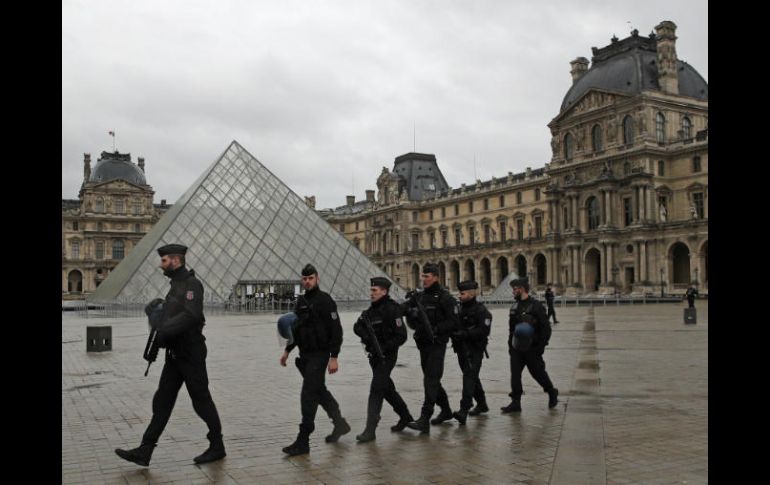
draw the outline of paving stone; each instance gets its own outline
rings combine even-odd
[[[115,457],[113,449],[137,447],[151,415],[151,403],[162,367],[162,358],[151,366],[148,378],[143,376],[147,363],[141,358],[147,334],[147,322],[139,318],[80,318],[70,313],[62,313],[62,483],[229,483],[393,483],[554,483],[561,457],[566,456],[571,432],[590,422],[601,459],[591,470],[602,470],[598,483],[706,483],[708,475],[708,303],[698,301],[699,324],[685,326],[681,320],[682,306],[673,304],[559,308],[559,321],[545,355],[546,367],[559,392],[560,405],[549,411],[546,395],[525,370],[523,374],[524,391],[521,414],[501,415],[499,408],[509,403],[510,381],[507,347],[507,307],[492,308],[493,324],[488,358],[483,361],[481,375],[491,412],[472,418],[461,428],[455,421],[432,427],[430,436],[420,436],[412,430],[392,434],[388,428],[399,419],[386,402],[375,442],[359,445],[354,440],[365,424],[366,402],[371,374],[361,346],[351,329],[357,313],[341,312],[344,334],[339,373],[327,377],[327,384],[354,430],[333,445],[323,440],[333,425],[320,407],[309,455],[287,458],[280,450],[294,440],[300,418],[299,394],[301,379],[294,366],[280,367],[275,315],[215,315],[206,318],[210,389],[221,416],[228,455],[223,461],[197,466],[191,460],[207,447],[206,428],[194,411],[185,388],[181,390],[172,416],[147,469]],[[401,349],[392,377],[414,416],[418,415],[423,396],[418,352],[411,337]],[[87,354],[81,344],[87,324],[113,327],[113,351]],[[455,355],[448,346],[443,382],[453,408],[459,407],[462,380]]]

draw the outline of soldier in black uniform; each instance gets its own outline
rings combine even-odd
[[[551,327],[544,308],[540,302],[529,296],[529,284],[527,278],[512,280],[510,284],[513,290],[515,301],[510,310],[509,317],[509,337],[508,342],[511,371],[511,394],[512,402],[507,406],[500,408],[505,413],[521,411],[520,399],[523,392],[521,376],[524,367],[526,366],[532,376],[549,396],[548,407],[553,408],[557,403],[558,390],[554,387],[545,369],[543,354],[551,336]],[[528,350],[517,350],[513,345],[514,330],[516,325],[526,320],[534,329],[534,337]]]
[[[165,276],[169,277],[171,286],[163,306],[162,324],[158,328],[158,338],[160,348],[166,348],[165,362],[152,404],[153,416],[145,432],[140,447],[131,450],[115,449],[116,454],[122,458],[147,467],[154,448],[171,415],[180,387],[184,382],[190,395],[194,410],[207,424],[209,431],[207,435],[210,445],[205,452],[194,458],[195,463],[204,463],[222,459],[226,455],[222,438],[220,418],[208,388],[208,379],[205,360],[207,349],[202,331],[205,321],[203,313],[203,286],[192,271],[185,268],[185,258],[187,247],[177,244],[170,244],[157,249],[161,259],[160,267]]]
[[[464,425],[469,414],[474,416],[488,411],[485,395],[479,376],[482,361],[486,348],[491,327],[492,317],[484,305],[476,300],[478,285],[475,281],[464,281],[458,284],[459,298],[461,303],[458,329],[452,333],[452,346],[457,355],[459,364],[463,374],[462,398],[460,404],[460,410],[454,413],[454,418]],[[475,398],[477,405],[473,410],[470,409]]]
[[[456,300],[438,282],[439,269],[437,265],[429,263],[424,266],[421,276],[424,291],[415,296],[421,303],[424,308],[431,326],[434,339],[432,340],[418,322],[416,306],[410,297],[405,304],[408,322],[415,331],[413,335],[420,353],[421,365],[424,377],[424,389],[425,395],[420,418],[407,424],[409,428],[421,431],[421,433],[429,433],[430,424],[439,424],[454,417],[446,392],[442,386],[440,380],[443,374],[446,347],[450,334],[458,327],[458,306]],[[440,405],[441,411],[437,417],[431,420],[435,404]]]
[[[407,340],[407,333],[402,317],[400,305],[390,298],[389,291],[392,282],[382,277],[371,278],[370,298],[372,302],[370,306],[355,323],[353,332],[360,337],[369,355],[369,361],[373,374],[368,401],[366,426],[364,431],[355,437],[360,443],[375,440],[375,430],[380,419],[380,413],[384,399],[391,405],[400,418],[397,424],[391,427],[391,431],[402,431],[413,419],[406,404],[396,389],[390,375],[397,361],[398,349]],[[376,339],[385,358],[381,359],[378,354],[373,340],[364,321],[365,317],[369,319],[375,334]]]
[[[300,354],[295,363],[303,378],[301,394],[301,405],[302,421],[299,427],[299,433],[294,443],[282,449],[290,456],[309,453],[309,436],[315,429],[314,421],[319,403],[333,421],[334,427],[332,433],[324,438],[326,442],[334,442],[352,429],[342,416],[337,402],[325,385],[325,370],[334,375],[338,370],[338,356],[342,342],[342,328],[337,312],[336,302],[329,295],[318,288],[318,271],[309,263],[302,271],[302,284],[306,292],[298,298],[295,313],[299,317],[293,331],[294,342],[286,346],[280,360],[280,365],[285,366],[290,352],[295,346],[299,347]]]
[[[555,296],[550,284],[548,284],[545,293],[545,298],[547,306],[548,311],[547,316],[549,320],[553,315],[553,325],[560,323],[556,319],[554,307],[554,302]]]

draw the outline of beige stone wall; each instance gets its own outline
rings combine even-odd
[[[540,176],[530,172],[464,185],[448,196],[426,201],[408,201],[392,196],[398,185],[386,167],[378,179],[380,195],[374,209],[355,216],[360,228],[355,231],[352,216],[324,216],[337,230],[344,223],[344,236],[350,240],[365,239],[364,252],[403,287],[414,288],[419,280],[414,270],[431,261],[442,267],[442,282],[456,292],[456,280],[473,279],[480,282],[482,293],[490,293],[510,271],[515,271],[522,259],[537,291],[544,289],[544,283],[553,283],[559,292],[570,294],[659,293],[663,282],[665,293],[684,293],[688,284],[697,280],[701,293],[707,293],[708,189],[708,136],[695,137],[708,126],[708,103],[670,94],[649,91],[632,98],[609,93],[589,92],[582,100],[548,124],[554,136],[553,157]],[[628,114],[635,120],[633,143],[623,144],[622,119]],[[575,138],[575,150],[572,159],[565,160],[562,141],[568,132]],[[589,227],[589,201],[597,200],[597,228]],[[683,139],[680,132],[684,115],[691,121],[690,138]],[[662,142],[658,140],[656,116],[659,111],[665,118]],[[591,138],[594,125],[602,135],[601,148],[595,151]],[[703,203],[703,217],[693,218],[692,207],[698,197]],[[622,201],[627,198],[631,203],[629,224]],[[540,217],[542,237],[535,235],[535,217]],[[484,225],[491,226],[495,234],[485,241]],[[662,217],[658,198],[665,197],[666,214]],[[518,238],[517,223],[520,219],[524,231],[523,239]],[[700,157],[700,171],[694,171],[694,157]],[[505,222],[505,241],[500,235],[500,222]],[[441,231],[448,231],[448,244],[444,246]],[[457,246],[455,229],[460,231],[461,245]],[[431,247],[430,233],[435,233],[435,247]],[[540,190],[540,201],[535,201],[535,190]],[[569,224],[564,221],[565,208]]]
[[[118,180],[105,183],[87,183],[80,194],[80,208],[66,209],[62,211],[62,297],[66,299],[73,298],[80,298],[94,291],[99,283],[119,264],[120,259],[113,259],[113,247],[117,241],[123,241],[125,258],[145,234],[152,228],[165,210],[158,210],[153,205],[153,192],[151,188],[144,188]],[[70,291],[69,278],[73,270],[81,273],[81,291]],[[97,243],[103,244],[103,254],[98,258],[97,251]],[[73,242],[78,242],[79,254],[73,254]],[[97,201],[101,201],[103,210],[98,212]],[[119,211],[119,199],[123,204],[123,211]]]

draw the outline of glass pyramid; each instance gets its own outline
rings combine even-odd
[[[239,144],[234,140],[217,160],[208,168],[163,216],[87,300],[101,302],[144,303],[168,293],[169,281],[160,271],[157,248],[170,243],[188,245],[187,267],[193,269],[204,287],[204,298],[206,303],[223,303],[231,298],[236,287],[244,282],[276,282],[286,284],[300,284],[300,270],[309,262],[319,271],[320,287],[338,301],[369,301],[370,277],[388,276],[351,243],[306,205],[304,201]],[[404,290],[394,283],[390,293],[394,299],[404,297]]]

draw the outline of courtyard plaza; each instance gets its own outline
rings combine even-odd
[[[333,425],[319,406],[309,454],[289,458],[280,450],[295,439],[300,418],[300,375],[293,363],[298,351],[293,351],[286,369],[277,363],[282,351],[276,332],[277,314],[208,315],[204,333],[207,339],[210,389],[222,421],[227,457],[217,462],[196,466],[191,459],[208,447],[205,424],[194,412],[186,388],[182,387],[170,420],[147,468],[117,458],[114,448],[136,448],[151,417],[151,404],[163,364],[163,352],[144,378],[147,363],[141,358],[148,334],[146,318],[102,318],[62,312],[62,483],[114,484],[209,483],[237,484],[270,483],[364,483],[392,484],[433,483],[620,484],[630,483],[685,484],[708,483],[708,301],[697,301],[698,324],[683,324],[684,303],[556,307],[558,321],[545,354],[546,368],[560,393],[557,408],[547,409],[547,396],[525,369],[521,413],[501,415],[500,407],[509,404],[510,374],[506,342],[508,306],[490,307],[493,319],[488,358],[483,361],[481,377],[491,411],[460,425],[454,420],[432,427],[429,437],[408,429],[394,434],[389,429],[399,418],[385,402],[375,441],[359,445],[354,437],[364,429],[371,372],[361,344],[351,329],[360,312],[340,311],[344,332],[339,372],[325,379],[353,430],[334,444],[323,442]],[[414,417],[419,415],[423,392],[419,355],[410,333],[391,376]],[[461,375],[454,352],[448,345],[442,382],[456,411],[461,395]],[[86,352],[86,326],[112,326],[112,351]]]

